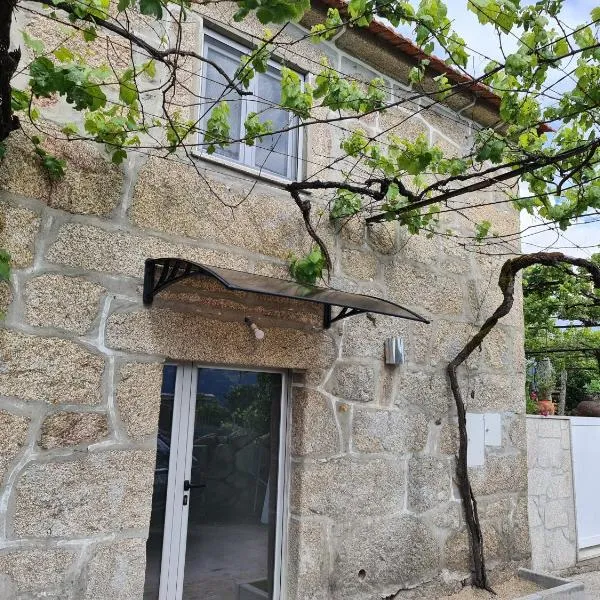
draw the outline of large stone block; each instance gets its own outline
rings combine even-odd
[[[292,453],[296,455],[321,454],[332,454],[340,450],[340,437],[331,400],[314,390],[299,388],[293,388],[292,421]]]
[[[101,400],[101,381],[104,368],[104,358],[89,351],[77,343],[56,338],[44,338],[5,330],[0,332],[0,354],[3,364],[0,373],[0,394],[17,397],[24,400],[44,401],[53,404],[65,403],[74,404],[98,404]]]
[[[389,452],[397,454],[422,451],[426,443],[428,434],[428,425],[423,413],[410,414],[397,410],[387,410],[364,408],[356,406],[354,410],[352,434],[352,447],[354,451],[368,453]]]
[[[68,41],[70,50],[85,57],[87,66],[98,67],[109,64],[117,71],[127,68],[131,63],[131,50],[126,44],[122,44],[119,38],[111,36],[108,31],[91,42],[85,41],[81,35],[70,36]],[[41,40],[47,48],[57,48],[64,44],[64,33],[62,29],[49,22],[45,15],[34,16],[33,12],[26,15],[31,18],[27,23],[27,30],[29,34]],[[132,10],[127,10],[128,25],[130,31],[138,33],[138,28],[140,23],[139,12]],[[117,13],[116,6],[109,9],[111,14],[114,18]],[[52,102],[55,98],[44,99],[45,102]],[[158,42],[158,30],[155,34]],[[122,18],[125,13],[121,13]]]
[[[487,256],[479,255],[477,262],[479,275],[469,282],[468,289],[469,302],[471,315],[480,323],[493,314],[503,300],[503,296],[498,285],[498,281],[502,266],[506,260],[507,256]],[[509,314],[502,318],[501,323],[505,326],[515,327],[519,329],[523,329],[522,293],[520,283],[520,276],[518,276],[515,292],[515,302]]]
[[[377,277],[377,259],[372,253],[349,249],[345,249],[342,253],[341,258],[341,264],[344,274],[355,279],[366,280],[372,280]]]
[[[463,522],[463,513],[462,502],[459,500],[454,499],[439,504],[434,508],[429,510],[423,518],[430,524],[441,529],[452,530],[458,530]]]
[[[530,530],[528,512],[528,500],[525,495],[517,500],[515,509],[512,515],[512,519],[505,519],[502,524],[502,528],[505,538],[507,558],[511,559],[520,558],[527,558],[531,556],[531,551]]]
[[[462,349],[475,332],[475,328],[469,322],[459,322],[437,319],[428,325],[413,329],[414,349],[414,361],[430,366],[445,367]]]
[[[70,537],[122,531],[131,528],[143,529],[149,526],[155,452],[148,450],[135,450],[91,453],[74,461],[49,463],[32,463],[23,472],[15,485],[14,535],[40,537]]]
[[[411,348],[409,338],[409,333],[412,323],[406,320],[382,315],[371,315],[371,318],[355,317],[347,320],[344,326],[344,332],[342,350],[344,356],[351,356],[363,358],[372,358],[383,361],[384,353],[384,342],[387,337],[398,336],[404,338],[406,356],[411,356]]]
[[[68,162],[64,178],[50,185],[38,158],[33,151],[32,143],[20,132],[16,132],[8,139],[8,148],[0,173],[0,188],[8,191],[42,200],[52,207],[74,213],[108,216],[120,200],[123,177],[121,169],[110,162],[99,146],[85,142],[57,140],[49,137],[45,145],[46,149],[54,155]]]
[[[67,277],[60,275],[43,275],[28,281],[25,288],[26,306],[26,320],[31,325],[41,327],[53,327],[80,334],[86,333],[90,328],[98,312],[100,299],[105,289],[101,286],[77,277]]]
[[[430,239],[423,235],[418,235],[412,234],[402,227],[399,232],[399,243],[400,247],[398,255],[398,259],[402,258],[421,263],[429,268],[441,262],[440,239],[434,237]]]
[[[503,416],[503,423],[506,442],[507,445],[512,445],[514,448],[527,453],[526,414],[510,414]]]
[[[329,565],[328,539],[324,525],[318,522],[306,521],[300,521],[292,519],[289,526],[288,539],[287,580],[287,597],[291,600],[327,600]]]
[[[12,294],[10,285],[8,281],[2,280],[4,281],[0,281],[0,318],[4,317],[7,310],[12,301]]]
[[[346,51],[349,55],[359,57],[364,62],[381,73],[389,76],[401,83],[408,83],[408,77],[412,64],[407,56],[401,55],[396,49],[382,43],[382,41],[366,31],[365,28],[347,28],[335,41],[335,45],[340,49]]]
[[[458,419],[455,417],[450,417],[449,419],[442,421],[439,437],[439,453],[446,455],[457,456],[459,451],[459,442]]]
[[[185,313],[159,309],[127,313],[114,313],[109,317],[107,327],[107,344],[112,348],[167,356],[172,359],[205,361],[210,363],[241,364],[279,368],[318,369],[329,367],[334,359],[335,347],[333,341],[326,333],[320,332],[309,333],[301,330],[264,327],[265,339],[258,342],[244,322],[228,322],[205,318],[196,313]]]
[[[468,399],[469,410],[476,412],[513,412],[519,414],[525,412],[525,404],[524,385],[519,374],[514,372],[511,374],[501,375],[485,373],[471,376],[467,382],[462,381],[463,397]]]
[[[396,107],[379,114],[378,125],[381,132],[379,139],[384,141],[388,140],[389,136],[395,136],[401,139],[407,139],[413,141],[420,135],[424,135],[429,140],[430,129],[425,120],[418,114]]]
[[[453,466],[451,461],[430,456],[423,455],[411,457],[408,462],[408,506],[409,510],[419,513],[429,510],[440,504],[447,502],[451,499],[452,482],[451,471]]]
[[[440,418],[446,415],[454,406],[454,402],[444,371],[429,372],[420,370],[418,371],[403,371],[399,374],[394,394],[394,403],[400,410],[405,410],[409,407],[416,407],[421,411],[433,417]]]
[[[527,462],[525,454],[516,454],[514,455],[487,455],[485,461],[485,465],[481,467],[474,467],[469,469],[469,475],[475,496],[482,496],[505,492],[524,492],[527,488]]]
[[[162,378],[162,365],[155,363],[130,363],[122,366],[119,373],[119,381],[116,395],[118,411],[121,419],[129,436],[133,438],[137,438],[157,433]]]
[[[105,414],[88,412],[60,412],[49,415],[43,422],[39,444],[44,449],[94,443],[103,439],[108,433],[108,422]]]
[[[16,132],[8,139],[8,148],[0,173],[0,188],[16,194],[32,197],[47,203],[51,207],[74,213],[108,216],[120,200],[123,181],[123,173],[119,167],[110,162],[99,146],[86,142],[58,140],[48,136],[45,146],[50,153],[67,161],[65,177],[51,185],[29,140],[20,132]]]
[[[69,594],[69,584],[67,572],[75,558],[75,554],[67,549],[49,548],[38,548],[6,549],[0,552],[0,591],[2,591],[2,575],[10,581],[9,585],[16,594],[15,598],[22,599],[62,598],[70,600],[76,600]],[[3,600],[13,600],[12,596],[2,596]]]
[[[398,253],[400,249],[399,234],[399,226],[396,221],[389,222],[373,223],[368,226],[366,231],[367,235],[367,241],[369,245],[376,253],[384,255],[392,255]]]
[[[327,385],[332,394],[346,401],[369,402],[375,400],[377,393],[378,369],[373,366],[354,363],[337,363]]]
[[[495,249],[504,248],[504,255],[509,248],[515,255],[520,251],[519,240],[514,238],[520,227],[519,214],[507,200],[506,194],[501,192],[492,193],[489,188],[471,196],[474,205],[469,211],[471,223],[465,223],[465,227],[470,228],[474,234],[475,224],[487,220],[493,224],[490,230],[492,235],[503,236],[508,236],[508,240],[499,240],[497,246],[492,246],[494,240],[490,240],[490,245],[486,247],[488,252],[493,253]]]
[[[444,567],[451,571],[457,571],[461,573],[469,573],[471,566],[471,547],[468,533],[466,529],[462,529],[453,533],[447,538],[444,549]],[[491,522],[482,522],[481,526],[485,558],[490,562],[498,559],[501,550],[500,537],[497,530]]]
[[[339,223],[335,223],[335,232],[341,241],[343,247],[363,247],[365,241],[367,228],[363,218],[359,216],[354,216]]]
[[[472,125],[466,120],[461,119],[458,115],[442,106],[437,106],[433,105],[432,107],[421,111],[420,116],[435,130],[434,134],[440,134],[452,141],[453,144],[465,150],[469,149],[472,131]],[[434,135],[434,139],[439,136]]]
[[[50,262],[67,265],[93,271],[99,271],[137,277],[142,277],[145,258],[177,257],[201,263],[243,270],[248,270],[248,262],[245,258],[223,251],[218,251],[179,244],[173,244],[156,237],[145,237],[122,232],[115,232],[88,225],[68,223],[61,227],[56,240],[47,253],[47,258]]]
[[[13,414],[5,410],[0,410],[0,437],[2,449],[0,453],[0,486],[2,485],[2,481],[11,463],[16,457],[26,442],[27,438],[29,422],[29,418]]]
[[[290,252],[303,253],[310,244],[310,239],[303,224],[301,213],[289,194],[259,183],[253,193],[247,196],[251,180],[247,182],[225,177],[205,176],[201,178],[193,167],[173,162],[168,169],[163,169],[163,161],[157,158],[149,160],[139,174],[130,211],[131,219],[141,227],[187,237],[236,246],[259,253],[285,259]],[[232,206],[239,206],[238,210],[232,211]]]
[[[567,527],[569,524],[568,514],[565,510],[565,502],[561,500],[552,500],[546,502],[544,508],[544,525],[547,530],[549,530],[561,527]]]
[[[434,535],[423,522],[409,515],[398,515],[380,520],[373,520],[345,525],[334,528],[334,561],[331,586],[332,596],[335,600],[393,597],[401,588],[412,588],[435,577],[440,565],[440,549]]]
[[[567,459],[570,460],[568,453],[561,449],[560,440],[551,438],[547,439],[542,438],[537,440],[536,448],[537,462],[538,466],[547,469],[549,472],[564,471],[563,464],[564,457],[566,454]]]
[[[479,361],[488,368],[501,370],[504,369],[509,369],[511,365],[517,365],[516,357],[513,351],[513,341],[509,332],[500,327],[496,327],[487,335],[481,346],[482,356],[478,357]]]
[[[452,532],[446,540],[444,547],[444,559],[443,563],[445,568],[451,571],[457,571],[467,573],[470,571],[470,550],[468,534],[464,528],[460,530]]]
[[[32,265],[33,261],[35,237],[40,227],[41,220],[35,212],[24,208],[10,206],[5,202],[0,202],[0,247],[10,254],[12,267],[19,268],[24,268]]]
[[[395,459],[374,458],[368,459],[345,456],[312,463],[295,463],[292,468],[291,507],[294,513],[323,515],[342,521],[358,516],[381,515],[400,510],[404,503],[406,461]]]
[[[331,131],[331,127],[326,123],[314,123],[316,124],[305,127],[306,141],[307,148],[309,148],[310,158],[306,163],[306,178],[309,179],[313,176],[324,178],[335,178],[336,172],[332,169],[328,169],[332,162],[332,157],[340,151],[333,143],[334,132]],[[323,116],[322,118],[327,118],[327,109],[321,111]]]
[[[146,540],[141,538],[124,539],[108,545],[100,545],[95,549],[92,557],[85,570],[85,595],[81,600],[131,600],[143,597],[144,589],[145,572],[146,560]]]
[[[461,315],[464,310],[464,294],[463,285],[461,281],[440,273],[413,266],[406,262],[394,261],[385,268],[385,279],[388,285],[390,299],[399,303],[418,310],[423,309],[435,315]]]

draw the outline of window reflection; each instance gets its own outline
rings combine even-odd
[[[144,593],[144,600],[157,600],[159,596],[160,570],[164,533],[164,526],[172,426],[176,373],[178,368],[173,365],[166,365],[163,369],[163,377],[157,441],[151,519],[146,551],[146,575]]]

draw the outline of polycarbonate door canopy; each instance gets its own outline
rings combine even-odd
[[[328,328],[335,321],[355,315],[365,313],[379,314],[426,323],[428,320],[414,312],[393,302],[378,297],[346,292],[330,288],[325,288],[231,269],[200,264],[177,258],[146,259],[143,297],[144,303],[150,305],[157,293],[184,278],[203,275],[213,277],[229,290],[254,293],[322,304],[324,308],[324,327]],[[333,317],[331,309],[335,306],[340,308],[338,314]]]

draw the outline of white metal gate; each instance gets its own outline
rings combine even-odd
[[[596,554],[595,549],[600,555],[600,419],[588,417],[574,417],[570,419],[571,423],[572,453],[578,547],[579,551],[585,550],[586,554],[591,553]]]

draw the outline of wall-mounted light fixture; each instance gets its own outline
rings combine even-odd
[[[264,331],[258,328],[258,327],[249,317],[245,317],[244,321],[250,328],[253,332],[257,340],[261,340],[264,339],[265,335]]]
[[[403,339],[400,337],[390,337],[385,340],[384,348],[385,350],[385,364],[394,365],[404,364],[405,360],[404,343]]]

